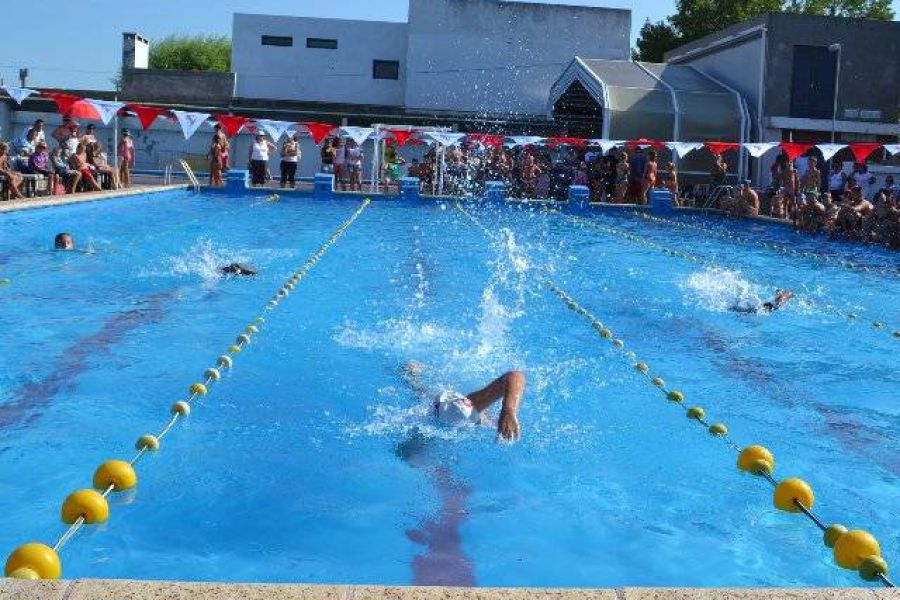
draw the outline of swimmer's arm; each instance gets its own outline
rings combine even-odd
[[[492,406],[498,400],[502,398],[502,405],[499,419],[497,425],[498,434],[506,440],[517,440],[520,436],[520,429],[517,417],[518,411],[525,388],[525,374],[519,371],[513,371],[505,374],[492,382],[482,389],[466,395],[480,413]]]

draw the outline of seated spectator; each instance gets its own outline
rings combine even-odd
[[[825,205],[819,201],[817,195],[812,192],[806,192],[804,202],[800,209],[798,224],[801,230],[811,233],[815,233],[822,229],[825,225],[827,220],[827,211]]]
[[[42,175],[48,179],[48,189],[50,194],[54,194],[56,187],[56,175],[50,163],[49,156],[46,143],[42,141],[37,144],[35,152],[29,157],[28,168],[30,173],[38,175]]]
[[[73,122],[71,118],[67,116],[62,118],[62,123],[53,131],[52,136],[60,146],[66,145],[65,144],[73,127],[77,128],[77,123]]]
[[[79,142],[74,153],[69,156],[69,164],[72,169],[80,173],[82,183],[91,191],[99,191],[102,189],[95,177],[94,173],[94,169],[92,165],[88,163],[86,151],[84,145]]]
[[[59,181],[64,187],[66,193],[71,194],[75,192],[81,180],[81,173],[69,167],[69,164],[60,148],[55,148],[50,155],[50,163]]]
[[[105,174],[109,177],[110,183],[110,189],[114,190],[119,189],[119,185],[118,174],[115,169],[108,163],[106,155],[103,151],[101,144],[97,142],[86,145],[86,159],[89,164],[93,166],[96,172]]]
[[[15,148],[17,153],[29,156],[34,153],[36,146],[34,129],[30,128],[23,132],[22,136],[15,142]]]
[[[80,140],[87,147],[92,144],[97,142],[96,133],[96,126],[93,124],[89,124],[86,128],[85,133],[81,136]]]
[[[4,180],[8,192],[11,199],[20,199],[23,197],[20,191],[20,187],[23,180],[21,173],[13,169],[9,159],[9,145],[5,143],[0,142],[0,179]]]

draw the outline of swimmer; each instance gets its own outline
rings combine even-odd
[[[245,264],[237,263],[233,263],[220,268],[220,272],[226,275],[253,276],[257,275],[257,270],[253,267]]]
[[[70,251],[75,250],[74,240],[71,234],[67,233],[60,233],[55,236],[54,243],[54,248],[57,250],[61,250]]]
[[[749,314],[770,313],[774,312],[782,308],[790,302],[794,297],[793,291],[785,290],[777,290],[774,298],[770,301],[764,302],[756,306],[750,307],[734,306],[730,309],[734,312]]]
[[[525,374],[519,371],[510,371],[496,379],[480,390],[464,395],[452,390],[443,390],[435,397],[433,391],[423,383],[421,377],[426,368],[422,363],[410,362],[404,366],[404,378],[413,390],[421,397],[434,398],[433,413],[435,417],[441,424],[453,427],[460,427],[472,425],[492,425],[491,421],[483,413],[501,398],[502,402],[499,418],[496,424],[498,438],[511,442],[520,439],[520,428],[518,420],[518,411],[525,388]]]

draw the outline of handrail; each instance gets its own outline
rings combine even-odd
[[[185,173],[191,185],[195,192],[200,192],[200,184],[194,173],[192,169],[184,159],[179,159],[178,162]]]

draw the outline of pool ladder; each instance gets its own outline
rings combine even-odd
[[[183,159],[179,159],[178,162],[182,169],[186,175],[194,192],[200,192],[200,184],[197,178],[192,169],[187,162]]]

